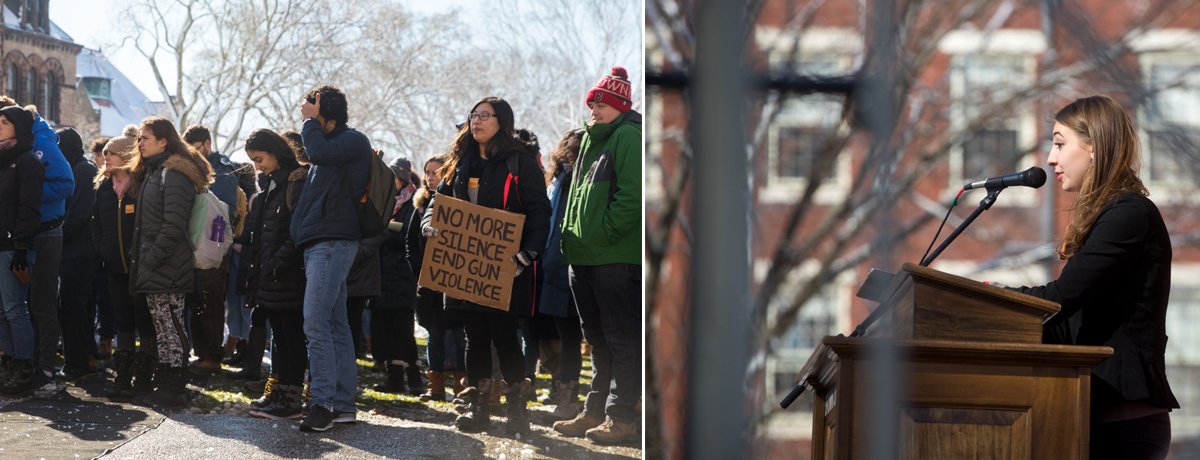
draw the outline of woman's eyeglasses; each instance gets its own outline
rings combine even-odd
[[[468,119],[472,121],[479,120],[477,121],[485,122],[492,118],[495,114],[484,112],[480,113],[472,113],[468,115]]]

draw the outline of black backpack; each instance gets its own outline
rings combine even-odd
[[[372,152],[371,157],[369,177],[366,192],[359,198],[357,206],[359,225],[362,239],[380,234],[386,227],[392,216],[396,198],[397,189],[395,185],[395,176],[389,167],[384,163],[381,152]]]

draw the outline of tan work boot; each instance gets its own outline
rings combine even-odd
[[[453,395],[457,395],[463,391],[466,387],[463,381],[466,377],[465,372],[451,371],[447,373],[450,380],[450,388]]]
[[[594,414],[584,411],[571,420],[560,421],[553,423],[553,429],[557,432],[563,435],[573,437],[583,437],[587,431],[601,425],[605,420],[604,415]]]
[[[603,423],[599,426],[586,431],[586,438],[594,443],[607,445],[614,444],[624,444],[633,443],[640,440],[637,426],[632,422],[622,422],[616,421],[610,417],[606,417]]]
[[[420,401],[445,401],[444,373],[432,370],[427,372],[429,381],[428,382],[426,392],[419,396]]]

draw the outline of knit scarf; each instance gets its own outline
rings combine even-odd
[[[416,190],[416,186],[413,184],[408,184],[407,186],[399,191],[397,195],[395,204],[394,206],[393,215],[398,212],[405,202],[406,202],[412,197]]]
[[[129,188],[132,182],[128,173],[116,173],[111,176],[114,192],[119,197],[123,197],[125,193]]]

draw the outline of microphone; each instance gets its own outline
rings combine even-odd
[[[1035,188],[1041,187],[1046,181],[1046,174],[1044,170],[1038,166],[1034,166],[1022,172],[1014,173],[1002,176],[989,178],[985,180],[969,183],[963,186],[964,190],[983,188],[993,189],[998,188],[1004,188],[1012,186],[1025,186]]]

